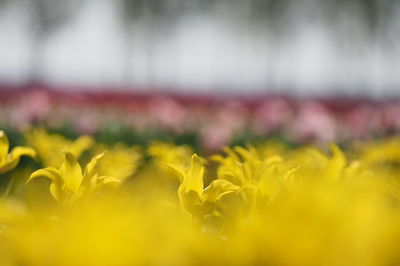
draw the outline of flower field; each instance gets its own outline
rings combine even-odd
[[[191,97],[178,96],[68,93],[43,90],[21,90],[13,94],[0,92],[0,251],[0,265],[364,265],[399,265],[400,259],[398,249],[400,242],[400,144],[398,116],[400,106],[396,101],[378,102],[363,100],[297,100],[286,97],[272,97],[256,99]]]
[[[322,98],[299,99],[286,96],[245,96],[203,95],[163,93],[128,93],[77,91],[41,89],[18,89],[0,90],[0,126],[14,136],[33,127],[43,127],[73,137],[85,134],[93,135],[103,142],[123,142],[131,144],[147,145],[152,139],[173,140],[178,143],[190,144],[207,152],[217,152],[225,145],[238,144],[244,145],[247,140],[254,141],[270,138],[276,138],[295,143],[320,142],[337,142],[341,143],[355,140],[383,138],[399,131],[400,101],[395,98],[383,100],[364,99]]]
[[[351,141],[342,148],[335,144],[290,144],[277,140],[267,140],[243,146],[225,146],[222,151],[209,155],[196,154],[192,146],[154,140],[145,145],[113,144],[102,143],[87,134],[73,139],[38,128],[29,128],[19,138],[21,147],[9,142],[6,131],[0,131],[0,171],[2,176],[0,210],[0,255],[1,265],[262,265],[397,265],[400,261],[398,250],[400,242],[400,184],[399,180],[400,138],[390,137],[379,140]]]
[[[0,266],[293,266],[400,266],[400,0],[55,0],[0,0]]]

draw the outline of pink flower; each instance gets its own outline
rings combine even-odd
[[[274,99],[272,100],[266,101],[259,106],[258,106],[253,115],[253,130],[258,134],[263,135],[273,130],[277,129],[290,121],[292,117],[293,112],[288,102],[282,99]]]
[[[308,102],[301,104],[299,109],[298,114],[293,124],[292,132],[290,133],[294,139],[305,141],[303,140],[317,140],[325,142],[330,141],[334,141],[336,137],[336,131],[335,120],[333,116],[329,110],[321,104],[316,102]]]

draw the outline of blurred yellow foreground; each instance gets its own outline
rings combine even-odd
[[[9,178],[0,205],[0,265],[352,265],[400,265],[400,185],[399,181],[400,139],[393,138],[384,141],[350,143],[344,151],[334,144],[323,147],[303,146],[294,148],[279,142],[268,142],[254,146],[225,148],[224,153],[206,158],[193,154],[191,147],[162,142],[154,142],[148,147],[131,147],[121,144],[110,146],[98,143],[86,135],[72,142],[60,135],[51,135],[42,130],[35,130],[26,134],[26,147],[18,147],[10,151],[6,134],[2,131],[0,146],[0,169],[5,169],[4,178]],[[33,157],[26,158],[17,166],[21,156]]]

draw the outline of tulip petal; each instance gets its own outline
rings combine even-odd
[[[75,140],[70,147],[70,149],[71,153],[75,155],[78,159],[81,156],[82,152],[86,150],[93,145],[94,141],[90,136],[85,136],[87,135],[83,136],[82,136]]]
[[[86,165],[84,175],[84,182],[86,182],[90,180],[94,175],[95,173],[95,169],[100,159],[104,156],[105,152],[102,153],[97,155],[92,158],[90,162]]]
[[[117,183],[121,183],[122,181],[116,178],[109,176],[102,176],[98,178],[101,180],[102,180],[103,184]]]
[[[46,168],[37,170],[31,174],[27,181],[27,183],[31,181],[33,179],[40,177],[45,177],[49,179],[53,182],[61,179],[60,176],[59,170],[53,167],[48,167]]]
[[[10,154],[11,156],[11,160],[19,160],[21,156],[25,156],[34,157],[36,156],[36,151],[33,149],[29,147],[26,147],[18,146],[14,148],[13,149]]]
[[[196,192],[199,196],[201,195],[204,187],[203,178],[204,172],[204,168],[201,162],[199,157],[195,154],[192,157],[191,162],[191,166],[187,174],[183,180],[183,187],[184,185],[186,191],[188,192],[192,190]]]
[[[4,132],[5,131],[0,130],[0,174],[4,173],[16,167],[19,162],[21,156],[25,156],[24,155],[32,157],[36,156],[36,152],[32,148],[26,147],[21,147],[19,146],[14,148],[10,154],[8,154],[9,146],[9,142],[7,136]]]
[[[183,171],[174,165],[172,164],[163,164],[167,167],[172,170],[172,171],[178,178],[181,183],[183,182],[185,174]]]
[[[74,193],[78,192],[79,188],[81,185],[83,178],[81,166],[80,166],[75,157],[71,152],[67,151],[63,151],[65,155],[65,159],[60,168],[60,175],[64,180],[64,189],[67,190],[74,192]]]
[[[239,190],[239,187],[224,179],[218,179],[213,181],[212,181],[210,185],[204,190],[203,195],[203,201],[207,201],[214,202],[218,200],[223,196],[225,195],[236,191]]]
[[[2,162],[6,161],[8,153],[9,147],[9,142],[7,136],[3,130],[0,130],[0,162]]]
[[[345,156],[339,147],[335,144],[330,144],[329,146],[332,152],[332,156],[328,163],[326,168],[325,170],[326,176],[329,180],[333,180],[336,181],[339,177],[342,171],[346,165],[347,161]]]

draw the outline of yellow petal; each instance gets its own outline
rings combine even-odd
[[[31,175],[27,181],[28,182],[33,179],[40,177],[44,177],[50,179],[51,181],[50,188],[50,192],[53,197],[58,201],[62,201],[64,194],[61,188],[62,186],[62,180],[57,169],[53,167],[50,167],[38,170],[31,174]]]
[[[257,194],[259,198],[264,198],[266,202],[270,202],[274,200],[277,196],[280,190],[279,173],[277,165],[272,165],[265,171],[257,187]]]
[[[325,170],[326,178],[330,180],[336,180],[339,178],[342,171],[346,165],[346,157],[338,146],[334,144],[330,144],[329,146],[332,152],[332,156],[328,163],[326,168]]]
[[[211,160],[219,163],[223,163],[225,158],[222,156],[218,154],[214,155],[213,155],[209,157],[210,159]]]
[[[24,155],[32,157],[34,157],[36,154],[34,150],[28,147],[15,147],[9,155],[1,162],[0,173],[0,174],[3,173],[7,172],[11,170],[17,166],[20,160],[20,157]]]
[[[328,163],[328,159],[324,153],[319,150],[312,148],[307,148],[306,151],[311,157],[316,165],[318,167],[322,168]]]
[[[65,159],[62,164],[60,168],[60,177],[63,179],[64,183],[64,189],[77,193],[81,185],[83,178],[81,166],[80,166],[75,157],[72,153],[67,151],[63,151],[65,156]]]
[[[60,184],[56,182],[52,182],[50,185],[50,192],[53,197],[58,201],[62,201],[63,197],[63,192],[62,192]]]
[[[188,192],[190,191],[194,191],[200,196],[202,193],[204,186],[203,182],[204,168],[201,162],[199,157],[195,154],[192,157],[191,162],[191,166],[183,181],[183,187],[184,185],[186,191]]]
[[[172,171],[178,178],[181,183],[183,182],[184,178],[185,175],[183,171],[176,166],[172,164],[164,164],[165,166],[171,170],[172,170]]]
[[[188,192],[182,192],[180,196],[180,199],[185,210],[192,214],[192,215],[199,216],[203,215],[209,212],[211,210],[205,210],[201,205],[201,200],[199,196],[199,194],[192,190]]]
[[[58,169],[57,169],[53,167],[48,167],[46,168],[37,170],[31,174],[27,181],[27,183],[31,181],[33,179],[40,177],[44,177],[49,179],[52,181],[56,181],[60,179],[61,179],[60,176]]]
[[[229,147],[225,147],[227,146],[223,147],[223,151],[227,154],[227,157],[229,157],[233,160],[236,161],[240,161],[240,159],[236,153]]]
[[[242,147],[238,146],[237,146],[234,148],[237,153],[243,158],[243,160],[251,162],[255,160],[259,160],[259,157],[255,148],[249,148],[249,150],[246,149]]]
[[[72,144],[70,148],[71,153],[78,158],[81,156],[82,152],[86,150],[93,145],[94,141],[90,136],[88,136],[84,135],[75,140]]]
[[[292,180],[295,175],[295,173],[302,167],[296,167],[294,168],[293,168],[289,170],[282,176],[282,180],[284,183],[289,182]]]
[[[103,177],[99,177],[100,180],[102,180],[103,184],[117,183],[121,183],[122,181],[116,178],[109,176],[105,176]]]
[[[284,161],[282,157],[278,155],[275,155],[271,156],[265,159],[264,162],[267,164],[273,164],[280,163]]]
[[[10,154],[11,154],[11,159],[14,160],[19,160],[20,157],[23,156],[35,157],[36,155],[36,151],[33,149],[29,147],[16,146],[18,147],[13,148],[13,149]]]
[[[90,179],[95,173],[94,174],[97,165],[100,159],[104,156],[105,152],[103,152],[93,157],[90,162],[86,165],[85,170],[84,177],[85,181],[86,179]]]
[[[9,142],[7,136],[3,130],[0,130],[0,162],[4,162],[6,159],[8,154],[9,146]]]
[[[218,179],[213,181],[212,181],[210,185],[204,190],[203,195],[203,200],[206,201],[214,202],[218,200],[223,196],[225,195],[239,190],[239,187],[226,180],[222,179]]]
[[[102,187],[107,185],[112,187],[115,186],[115,187],[122,183],[122,181],[116,178],[109,176],[99,176],[96,174],[89,180],[89,184],[85,185],[81,187],[81,192],[86,193],[91,192]]]

